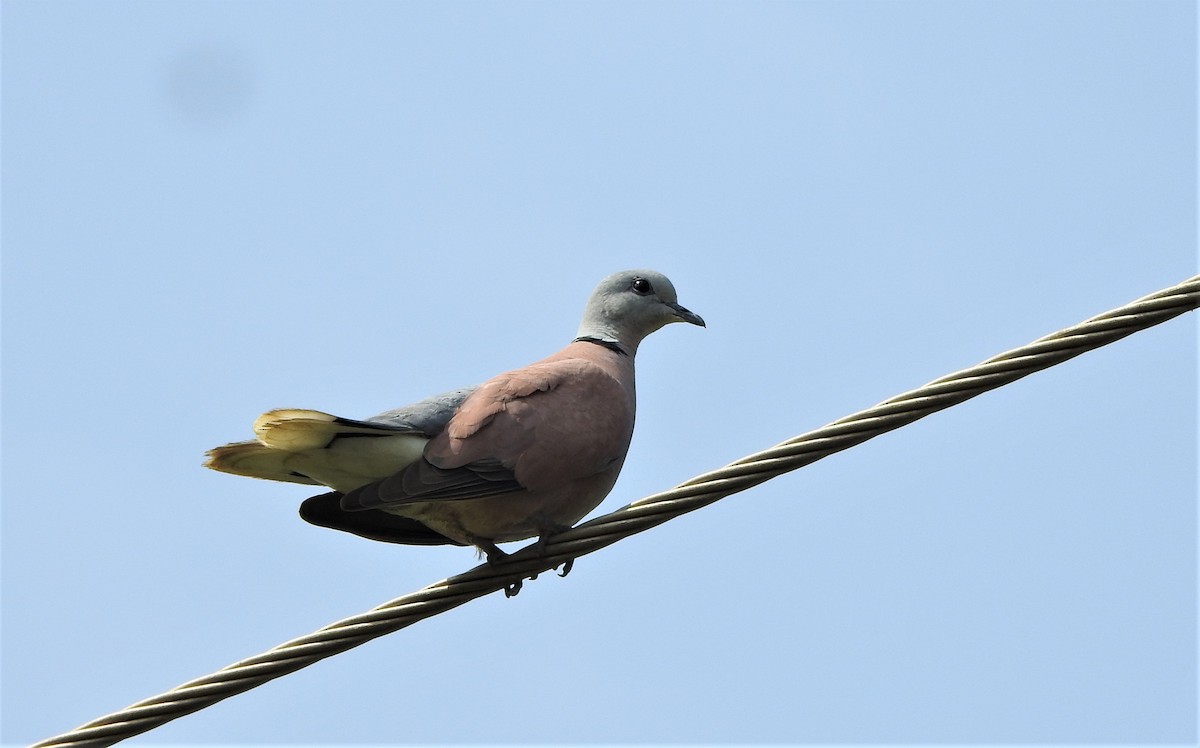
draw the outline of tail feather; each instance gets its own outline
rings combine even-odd
[[[409,427],[345,419],[318,411],[299,409],[277,409],[265,413],[256,420],[253,427],[257,441],[235,443],[209,450],[205,466],[215,470],[250,477],[312,485],[324,485],[339,491],[346,492],[393,474],[420,457],[428,437]]]
[[[324,448],[334,439],[340,436],[355,434],[367,435],[392,433],[396,430],[383,425],[369,425],[362,422],[352,421],[315,410],[293,409],[276,409],[265,413],[258,417],[253,426],[257,439],[266,446],[292,451]]]
[[[204,466],[214,470],[243,476],[311,485],[322,485],[317,481],[292,470],[286,463],[293,453],[271,448],[254,441],[229,444],[209,450],[206,454],[207,458]]]

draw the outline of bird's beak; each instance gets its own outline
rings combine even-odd
[[[682,306],[676,303],[668,303],[667,305],[674,311],[675,315],[679,320],[702,327],[706,327],[704,320],[698,315],[694,313]]]

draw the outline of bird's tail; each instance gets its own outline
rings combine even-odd
[[[342,418],[318,411],[299,409],[277,409],[265,413],[256,420],[253,427],[257,440],[230,444],[208,451],[205,466],[215,470],[250,477],[314,485],[326,485],[341,491],[348,491],[396,472],[420,456],[427,437],[408,428]]]
[[[317,481],[291,469],[287,464],[293,453],[269,447],[254,440],[229,444],[209,450],[206,454],[205,467],[219,471],[243,476],[311,485],[320,485]]]

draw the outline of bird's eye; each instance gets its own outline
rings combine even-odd
[[[653,292],[653,288],[650,282],[644,278],[634,278],[631,288],[634,292],[640,295],[647,295]]]

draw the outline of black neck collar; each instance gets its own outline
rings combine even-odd
[[[575,339],[573,342],[586,342],[596,344],[622,355],[628,356],[626,351],[620,347],[617,343],[590,336],[582,336]]]

